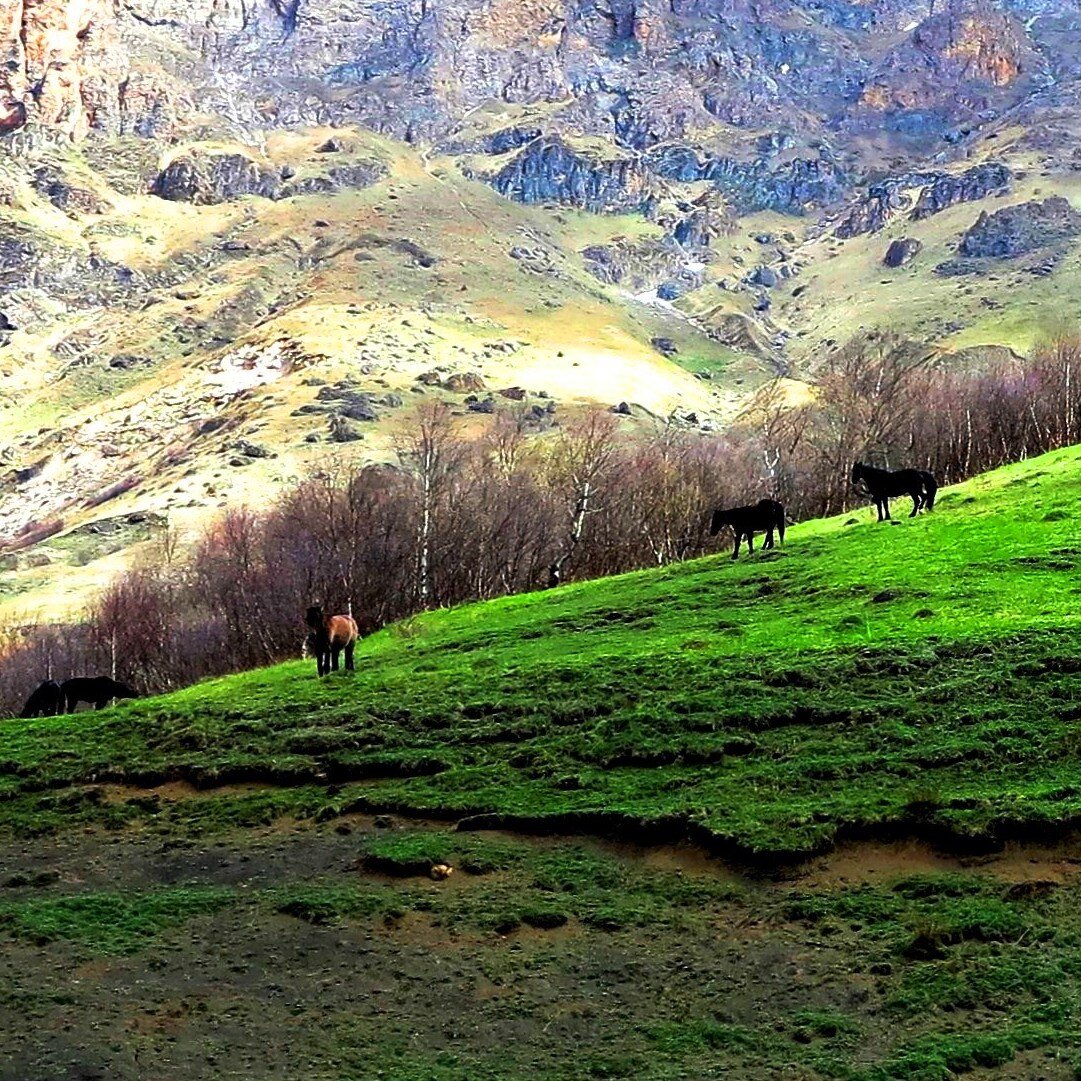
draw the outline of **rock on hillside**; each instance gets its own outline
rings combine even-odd
[[[846,183],[836,163],[828,153],[814,158],[797,158],[775,164],[766,159],[750,162],[702,154],[688,144],[659,148],[644,156],[645,165],[664,179],[682,182],[710,181],[729,198],[735,207],[743,212],[771,210],[792,214],[801,214],[812,208],[826,206],[837,201],[846,192]]]
[[[889,177],[870,186],[835,229],[835,235],[843,239],[880,231],[894,218],[906,212],[913,221],[924,219],[960,203],[980,200],[995,192],[1007,189],[1011,176],[1009,169],[1000,162],[986,162],[957,175],[938,172],[918,172]]]
[[[153,183],[152,193],[170,201],[185,202],[201,205],[209,205],[227,202],[245,195],[257,195],[274,198],[282,186],[282,178],[279,172],[241,153],[233,152],[208,153],[192,149],[178,156],[166,165]]]
[[[578,207],[598,213],[621,212],[647,209],[656,195],[649,177],[637,161],[629,157],[601,158],[576,150],[559,138],[541,138],[530,144],[489,180],[492,186],[503,195],[525,204],[554,203]]]
[[[883,260],[885,266],[896,269],[904,266],[921,251],[923,246],[921,242],[914,238],[900,238],[890,243]]]
[[[942,116],[952,114],[955,120],[973,120],[998,97],[1022,93],[1026,87],[1048,82],[1047,62],[1028,37],[1020,5],[997,4],[989,0],[950,0],[918,24],[901,44],[890,51],[864,86],[858,102],[865,115],[884,112],[903,114],[908,132],[916,137],[941,128]]]
[[[1035,200],[1002,209],[993,213],[983,212],[963,238],[960,248],[962,255],[974,258],[986,257],[1013,258],[1057,242],[1061,242],[1081,234],[1081,212],[1075,211],[1064,197],[1052,197],[1042,201]]]

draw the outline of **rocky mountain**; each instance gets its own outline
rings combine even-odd
[[[394,430],[415,395],[446,394],[465,412],[486,412],[503,391],[514,391],[544,424],[565,400],[631,401],[640,412],[720,425],[766,377],[813,378],[815,359],[861,329],[886,323],[950,350],[992,345],[1023,350],[1049,320],[1076,317],[1081,192],[1081,8],[1072,0],[408,0],[14,0],[0,9],[0,451],[10,473],[0,484],[0,533],[10,550],[70,564],[62,539],[105,515],[151,512],[190,522],[230,500],[264,497],[340,439],[369,457],[391,454]]]

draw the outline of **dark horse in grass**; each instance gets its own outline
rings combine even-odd
[[[914,502],[910,517],[914,517],[922,510],[933,511],[938,485],[931,472],[914,469],[908,469],[892,472],[858,462],[853,465],[851,479],[853,484],[863,484],[877,508],[878,521],[891,520],[889,501],[890,497],[910,496]]]
[[[58,682],[51,680],[45,680],[31,694],[19,715],[22,718],[46,717],[60,715],[64,710],[64,698],[62,688]]]
[[[753,533],[766,532],[763,549],[774,549],[774,532],[779,533],[780,541],[784,541],[786,520],[785,509],[780,502],[764,498],[758,504],[730,509],[718,509],[713,513],[710,529],[711,536],[716,536],[725,525],[731,527],[735,536],[735,545],[732,558],[737,560],[742,538],[746,538],[749,552],[753,553]]]
[[[61,687],[66,712],[74,713],[81,702],[89,703],[99,710],[105,708],[113,699],[130,699],[139,697],[138,693],[128,685],[108,677],[82,677],[66,680]]]
[[[359,635],[358,625],[351,615],[325,616],[321,607],[313,606],[307,610],[305,621],[312,633],[308,637],[307,646],[316,656],[319,677],[339,669],[339,658],[344,651],[346,671],[354,671],[354,651]]]

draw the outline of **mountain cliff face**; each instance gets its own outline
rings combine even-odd
[[[0,17],[0,43],[5,61],[0,103],[8,131],[34,118],[80,137],[90,131],[149,131],[189,122],[200,113],[220,114],[250,126],[356,123],[408,140],[430,140],[449,133],[472,110],[491,102],[552,106],[567,132],[609,136],[620,145],[637,149],[727,126],[761,131],[773,123],[804,137],[878,122],[883,112],[905,117],[898,131],[954,127],[1016,103],[1034,89],[1051,83],[1055,66],[1069,63],[1039,36],[1042,23],[1077,15],[1074,4],[1042,0],[737,0],[722,5],[710,0],[183,0],[14,0]]]

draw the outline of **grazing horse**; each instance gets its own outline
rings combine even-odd
[[[931,472],[914,469],[907,469],[895,472],[886,471],[857,461],[852,467],[851,480],[853,484],[863,483],[876,506],[878,514],[878,521],[891,520],[889,498],[908,494],[914,503],[910,517],[914,517],[922,510],[933,511],[938,485]]]
[[[63,713],[64,697],[61,685],[57,682],[52,680],[46,680],[37,687],[28,699],[19,716],[25,718],[56,716]]]
[[[339,657],[344,651],[346,671],[354,671],[354,651],[359,635],[358,625],[351,615],[324,616],[321,606],[312,606],[307,610],[305,622],[313,633],[309,635],[306,644],[315,653],[319,677],[339,669]]]
[[[61,686],[66,712],[74,713],[80,703],[86,702],[92,705],[98,710],[105,708],[113,699],[130,699],[139,697],[138,693],[128,685],[108,677],[83,677],[66,680]]]
[[[753,532],[766,532],[763,549],[774,549],[774,530],[779,533],[780,541],[784,541],[786,520],[784,507],[780,502],[764,498],[758,504],[725,510],[720,508],[714,512],[711,521],[710,532],[713,537],[725,526],[730,526],[735,536],[735,545],[732,558],[737,560],[742,538],[746,537],[749,551],[753,553]]]

